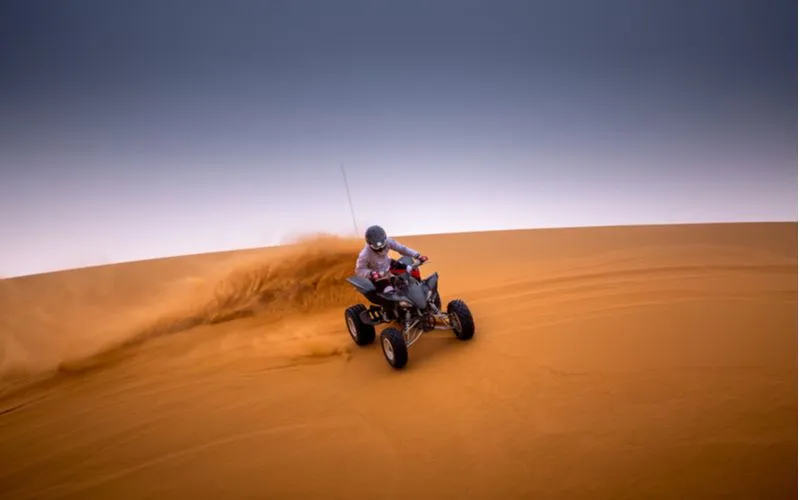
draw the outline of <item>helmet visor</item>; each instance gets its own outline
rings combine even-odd
[[[381,241],[371,242],[369,245],[373,251],[380,251],[384,249],[386,245],[386,241],[384,240],[379,240]]]

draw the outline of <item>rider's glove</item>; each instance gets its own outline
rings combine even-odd
[[[372,271],[370,274],[372,280],[375,281],[380,279],[381,278],[381,274],[380,273],[376,271]]]
[[[428,257],[423,255],[420,255],[417,257],[419,261],[424,263],[425,262],[428,260]]]

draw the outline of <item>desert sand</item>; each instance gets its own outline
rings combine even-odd
[[[360,241],[322,238],[287,247],[157,260],[74,270],[0,281],[0,487],[3,500],[30,499],[446,498],[661,499],[785,499],[797,497],[797,223],[768,223],[530,230],[401,238],[431,258],[422,275],[439,272],[443,300],[465,299],[478,326],[473,340],[461,343],[450,331],[433,331],[411,347],[408,367],[396,372],[385,362],[378,343],[362,348],[351,342],[343,319],[344,307],[362,301],[343,279],[351,273]]]

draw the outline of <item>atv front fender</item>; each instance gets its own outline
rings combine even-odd
[[[438,291],[438,272],[435,272],[428,277],[424,281],[427,288],[435,293]]]

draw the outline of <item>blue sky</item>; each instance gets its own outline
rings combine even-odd
[[[710,221],[797,220],[797,5],[789,1],[700,0],[518,1],[208,1],[132,2],[87,0],[73,3],[3,2],[0,18],[0,104],[0,275],[12,276],[94,264],[275,244],[307,231],[352,234],[353,228],[339,165],[347,169],[359,226],[381,222],[392,235],[510,228]]]

